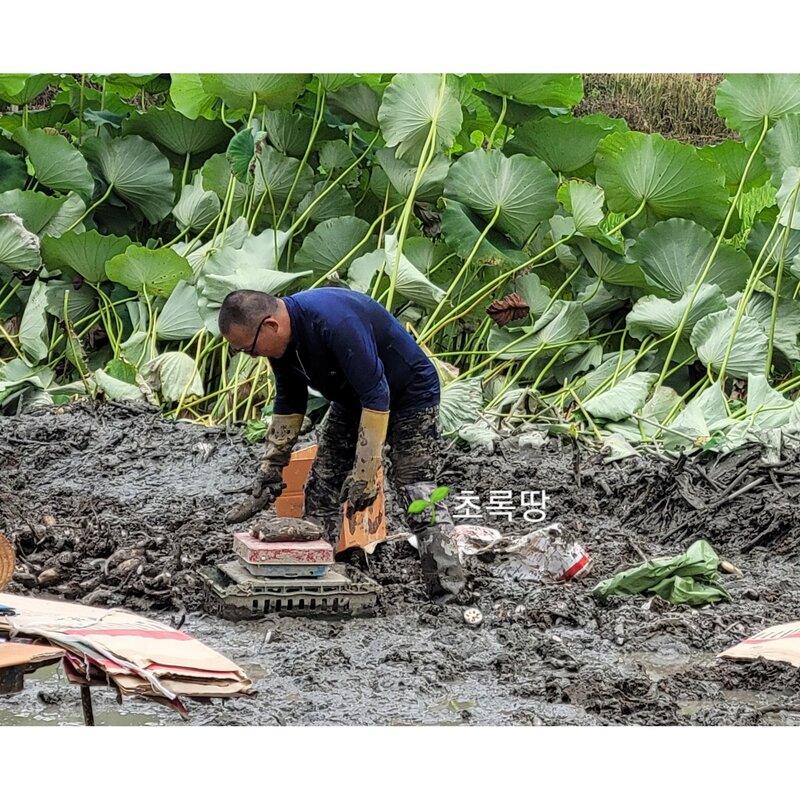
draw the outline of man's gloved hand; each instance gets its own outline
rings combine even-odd
[[[378,494],[377,476],[381,463],[382,450],[385,442],[390,413],[364,408],[361,415],[355,459],[352,472],[344,482],[339,501],[348,503],[348,513],[351,518],[354,513],[362,511],[372,505]]]
[[[268,463],[264,463],[260,467],[255,478],[251,494],[255,498],[267,497],[267,504],[271,503],[280,496],[281,492],[286,488],[286,484],[282,480],[282,468]]]
[[[286,486],[282,480],[282,470],[290,461],[292,449],[299,435],[304,418],[304,414],[282,415],[273,414],[268,432],[264,459],[255,478],[250,497],[225,517],[226,522],[230,524],[245,521],[274,502]]]

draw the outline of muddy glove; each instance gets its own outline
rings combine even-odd
[[[254,481],[250,498],[226,515],[226,523],[236,523],[245,521],[274,502],[285,487],[282,478],[283,468],[289,463],[293,447],[299,436],[304,418],[304,414],[282,415],[273,414],[268,432],[264,457]]]
[[[378,494],[377,474],[381,464],[382,451],[386,438],[390,413],[363,408],[361,416],[353,470],[345,481],[340,496],[340,502],[348,502],[348,512],[350,516],[371,506]]]

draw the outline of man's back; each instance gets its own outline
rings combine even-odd
[[[363,293],[340,288],[318,288],[299,292],[283,299],[291,320],[292,343],[282,358],[272,361],[279,378],[298,374],[297,365],[307,378],[306,382],[330,400],[354,407],[363,406],[377,408],[383,405],[395,411],[410,411],[430,407],[439,402],[439,383],[435,367],[403,327],[384,307]]]

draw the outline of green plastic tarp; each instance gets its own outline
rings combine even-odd
[[[638,566],[620,573],[598,584],[593,591],[596,596],[603,597],[615,595],[655,594],[674,604],[702,605],[731,599],[728,593],[717,581],[720,559],[708,543],[699,539],[682,555],[676,557],[651,559]]]

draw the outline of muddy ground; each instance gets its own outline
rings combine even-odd
[[[765,468],[755,448],[722,458],[707,453],[701,460],[640,458],[604,464],[601,457],[550,438],[543,448],[521,447],[518,436],[503,441],[493,456],[448,449],[440,481],[458,491],[477,490],[485,500],[492,489],[547,490],[549,518],[574,533],[593,557],[593,569],[585,578],[559,585],[517,583],[493,577],[491,561],[472,560],[467,602],[482,609],[485,622],[477,629],[463,623],[463,607],[433,606],[424,597],[414,550],[404,540],[384,545],[368,560],[371,573],[383,586],[376,617],[335,621],[272,616],[256,622],[230,623],[204,614],[196,567],[229,558],[230,534],[220,520],[248,483],[259,450],[244,443],[238,432],[163,421],[147,409],[119,404],[73,406],[54,412],[0,419],[0,528],[17,546],[21,568],[8,591],[41,593],[101,605],[122,605],[179,626],[233,658],[254,678],[256,696],[206,704],[190,702],[191,724],[247,725],[366,724],[672,724],[797,724],[800,672],[784,663],[731,663],[715,658],[720,651],[766,626],[800,619],[797,560],[800,451],[785,451],[781,465]],[[701,536],[743,571],[743,577],[722,576],[733,602],[693,610],[638,596],[598,602],[590,593],[596,582],[649,556],[676,555]],[[28,680],[23,694],[0,699],[0,724],[80,724],[78,693],[54,668]],[[116,707],[113,691],[94,690],[100,724],[185,724],[173,713],[137,700]],[[507,532],[530,530],[519,511],[512,521],[486,516],[485,522]]]

